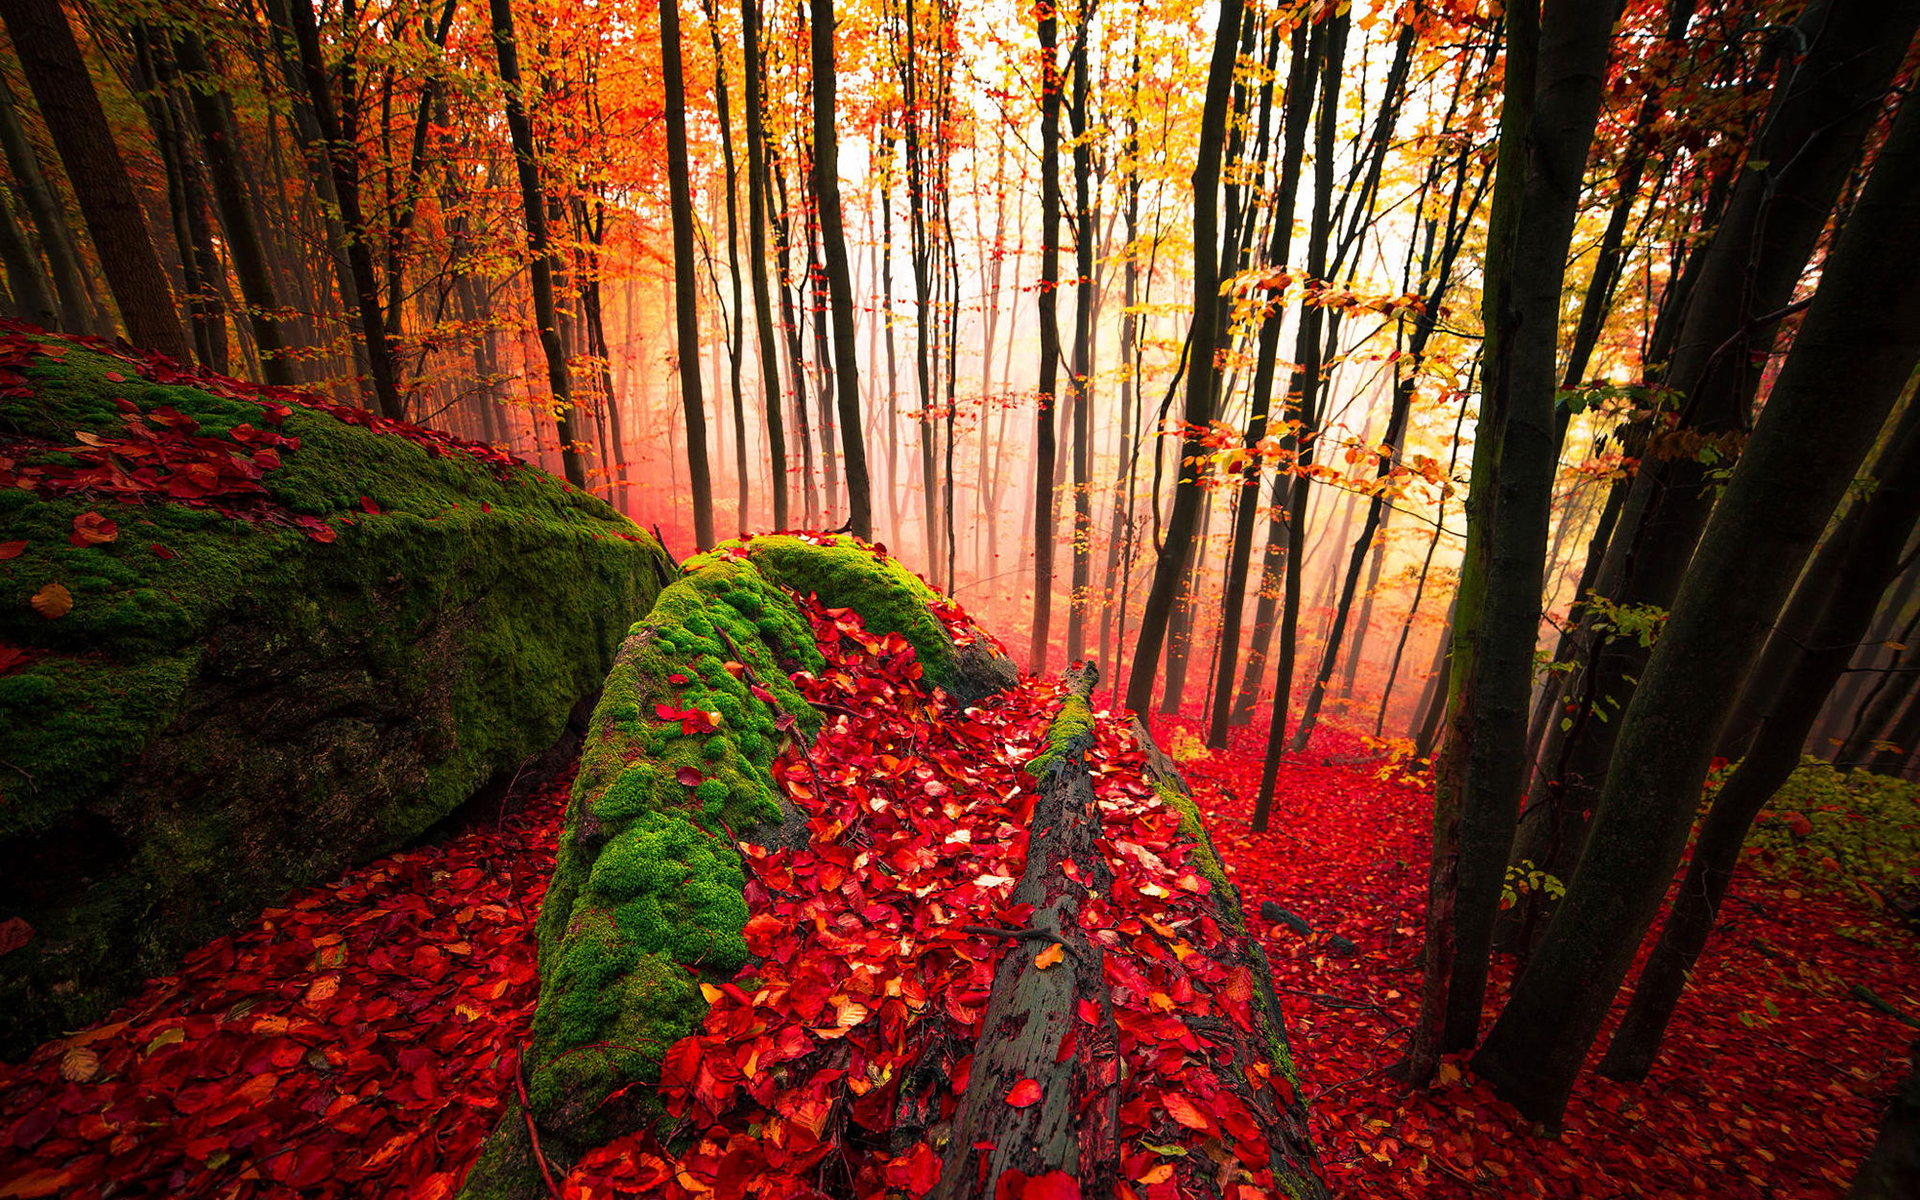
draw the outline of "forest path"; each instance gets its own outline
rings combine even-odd
[[[1731,912],[1674,1024],[1667,1052],[1644,1087],[1584,1079],[1560,1140],[1541,1140],[1469,1076],[1412,1099],[1383,1077],[1413,1016],[1424,865],[1426,802],[1417,787],[1375,779],[1376,765],[1324,765],[1366,752],[1358,739],[1327,729],[1285,772],[1273,830],[1256,838],[1246,830],[1260,748],[1244,729],[1227,755],[1199,756],[1196,716],[1156,720],[1157,741],[1192,756],[1182,762],[1270,951],[1329,1183],[1339,1197],[1581,1196],[1839,1197],[1866,1146],[1908,1029],[1848,995],[1856,981],[1910,1010],[1920,1006],[1920,946],[1856,904],[1743,872]],[[440,1197],[451,1193],[499,1111],[536,997],[530,926],[549,872],[570,770],[505,819],[357,869],[333,884],[297,892],[247,930],[208,945],[109,1019],[0,1069],[0,1199],[48,1196],[169,1196]],[[1260,901],[1276,900],[1316,928],[1312,939],[1257,919]],[[1338,954],[1327,933],[1352,938],[1356,953]]]
[[[1412,1097],[1383,1074],[1402,1055],[1417,1009],[1431,800],[1419,785],[1376,778],[1388,764],[1326,765],[1375,753],[1361,738],[1323,725],[1308,753],[1287,756],[1268,833],[1249,832],[1267,719],[1263,709],[1252,726],[1235,729],[1228,751],[1207,755],[1199,714],[1155,718],[1155,741],[1173,748],[1242,891],[1252,929],[1264,939],[1304,1080],[1315,1139],[1333,1195],[1352,1199],[1540,1196],[1603,1200],[1614,1197],[1840,1198],[1869,1146],[1914,1030],[1850,994],[1855,983],[1920,1016],[1920,942],[1881,912],[1835,894],[1823,883],[1762,875],[1742,866],[1722,920],[1668,1032],[1666,1045],[1647,1083],[1626,1086],[1590,1073],[1581,1077],[1559,1139],[1535,1138],[1527,1122],[1451,1059],[1441,1069],[1442,1086]],[[1312,938],[1259,918],[1260,904],[1271,899],[1307,920]],[[1488,1004],[1488,1022],[1511,984],[1512,960],[1500,958]],[[1356,953],[1337,953],[1327,934],[1352,939]]]

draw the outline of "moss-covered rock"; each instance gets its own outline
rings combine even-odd
[[[672,566],[655,541],[599,500],[494,452],[317,405],[97,349],[12,335],[0,355],[0,621],[0,919],[23,918],[34,936],[0,960],[0,1054],[17,1055],[45,1036],[97,1016],[120,994],[285,891],[406,843],[477,790],[556,741],[576,703],[597,690],[623,634],[649,607]],[[192,473],[210,460],[243,481],[231,494],[194,486]],[[112,540],[88,540],[92,513],[114,525]],[[66,611],[35,601],[64,591]]]
[[[792,673],[824,667],[809,625],[791,595],[816,595],[828,606],[856,610],[872,633],[898,633],[912,645],[927,679],[959,698],[977,698],[1018,678],[995,642],[954,618],[943,598],[880,550],[852,538],[777,535],[732,542],[690,559],[620,649],[593,718],[538,927],[542,984],[527,1061],[528,1096],[545,1156],[564,1165],[585,1148],[658,1119],[662,1111],[653,1091],[667,1047],[696,1029],[708,1006],[699,985],[725,983],[747,961],[745,875],[736,840],[789,845],[807,837],[804,821],[776,792],[771,763],[790,738],[812,739],[821,718],[790,681]],[[502,1119],[462,1193],[474,1200],[544,1195],[523,1115]]]

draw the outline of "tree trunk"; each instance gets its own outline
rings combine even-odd
[[[687,448],[697,548],[709,549],[715,541],[713,505],[703,395],[699,366],[698,287],[694,257],[694,234],[678,7],[678,0],[662,0],[660,12],[674,268],[676,352],[687,431]]]
[[[760,43],[759,0],[741,0],[748,166],[749,250],[747,257],[755,315],[759,363],[771,463],[773,529],[782,530],[791,526],[787,472],[787,457],[778,353],[766,265],[768,199],[763,54]]]
[[[1761,723],[1751,752],[1719,790],[1703,822],[1682,883],[1660,937],[1638,979],[1631,1002],[1599,1068],[1608,1077],[1628,1081],[1642,1080],[1652,1065],[1667,1026],[1713,926],[1751,823],[1800,763],[1801,749],[1823,703],[1868,629],[1880,599],[1898,572],[1900,554],[1920,513],[1920,404],[1909,403],[1893,441],[1873,467],[1874,490],[1847,515],[1829,541],[1841,549],[1820,559],[1834,577],[1828,600],[1801,631],[1792,660],[1781,664],[1780,686]]]
[[[246,190],[237,135],[221,95],[203,84],[187,88],[211,177],[211,189],[236,277],[247,308],[248,325],[260,360],[263,379],[270,384],[293,387],[295,381],[280,326],[279,301],[275,291],[264,246]],[[212,81],[216,79],[197,33],[186,31],[175,39],[175,57],[181,71]]]
[[[47,327],[82,333],[99,331],[99,320],[84,282],[71,228],[39,164],[38,157],[24,132],[11,88],[0,77],[0,141],[12,179],[14,194],[21,199],[43,251],[58,303],[58,315]]]
[[[322,56],[315,13],[308,0],[291,0],[289,11],[306,89],[306,97],[317,126],[340,217],[347,271],[377,405],[383,415],[396,420],[406,419],[405,405],[399,390],[360,200],[358,152],[354,130],[336,114],[330,77]],[[357,85],[349,61],[341,63],[340,86],[351,107]],[[510,107],[519,104],[513,83],[508,88]],[[343,5],[342,22],[352,18],[353,5]],[[496,7],[506,0],[494,0]]]
[[[187,362],[192,350],[175,308],[171,289],[150,235],[145,218],[72,31],[58,0],[0,0],[0,11],[28,81],[75,192],[78,205],[98,253],[100,265],[132,342]]]
[[[1845,1200],[1904,1200],[1920,1193],[1920,1041],[1908,1049],[1910,1062],[1907,1076],[1891,1100],[1875,1143],[1851,1184]]]
[[[1580,860],[1550,928],[1474,1063],[1477,1071],[1531,1118],[1557,1124],[1580,1066],[1658,908],[1686,843],[1704,779],[1733,696],[1807,557],[1920,359],[1920,103],[1906,103],[1832,255],[1788,359],[1718,504],[1633,699],[1622,717],[1617,751]]]
[[[841,440],[844,452],[849,526],[855,537],[872,539],[871,496],[861,415],[853,296],[841,208],[835,111],[834,17],[832,0],[810,0],[814,146],[813,169],[833,326],[833,366]]]
[[[1034,604],[1028,669],[1038,674],[1046,671],[1054,574],[1054,472],[1057,449],[1055,427],[1060,352],[1057,307],[1060,250],[1059,231],[1061,201],[1057,162],[1061,108],[1061,76],[1057,47],[1058,16],[1052,4],[1036,9],[1037,39],[1042,52],[1040,161],[1042,264],[1038,283],[1039,339],[1038,385],[1036,399],[1033,516]],[[1144,698],[1135,711],[1146,711]]]
[[[1282,156],[1274,198],[1267,262],[1282,270],[1288,261],[1307,133],[1313,108],[1318,36],[1310,22],[1301,21],[1293,30],[1284,99]],[[1226,749],[1230,711],[1229,700],[1235,680],[1252,541],[1257,519],[1262,467],[1256,458],[1243,472],[1224,578],[1220,663],[1216,677],[1206,745],[1214,749]],[[1281,311],[1262,311],[1250,415],[1244,446],[1251,452],[1267,434],[1282,315]],[[1250,656],[1248,668],[1257,688],[1257,664]],[[1276,480],[1276,496],[1287,473],[1279,471]],[[1261,597],[1260,606],[1271,609],[1269,598]],[[1279,308],[1277,296],[1269,307]]]
[[[1776,329],[1859,155],[1897,65],[1920,23],[1920,3],[1915,0],[1814,0],[1795,28],[1808,50],[1781,78],[1746,169],[1741,171],[1692,286],[1664,382],[1682,396],[1679,430],[1665,440],[1649,440],[1594,587],[1615,605],[1666,610],[1674,603],[1718,490],[1707,455],[1694,448],[1699,439],[1715,438],[1723,452],[1732,450],[1745,426]],[[1594,810],[1623,729],[1618,716],[1644,675],[1649,650],[1633,638],[1615,638],[1596,647],[1568,732],[1547,734],[1548,783],[1542,793],[1547,823],[1560,831],[1557,853],[1541,865],[1564,878],[1582,841],[1582,813]],[[1592,716],[1598,704],[1613,710],[1612,718]]]
[[[1210,419],[1219,366],[1216,360],[1222,332],[1218,326],[1220,239],[1218,223],[1218,192],[1222,171],[1222,148],[1228,120],[1243,8],[1242,0],[1222,0],[1210,64],[1192,181],[1194,196],[1193,312],[1183,413],[1184,424],[1173,502],[1138,631],[1125,705],[1137,713],[1147,713],[1167,627],[1192,555],[1192,543],[1204,496],[1197,476],[1207,451],[1199,438]]]

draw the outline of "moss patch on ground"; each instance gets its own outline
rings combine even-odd
[[[55,356],[30,356],[21,386],[0,395],[0,544],[16,551],[0,559],[0,645],[14,652],[0,684],[0,849],[16,867],[0,885],[0,919],[21,916],[35,935],[0,971],[0,1054],[19,1054],[46,1035],[97,1016],[122,992],[285,891],[406,843],[489,781],[554,742],[577,701],[597,689],[624,630],[649,607],[670,564],[656,543],[604,503],[530,468],[371,430],[297,403],[276,420],[277,399],[141,379],[128,360],[57,342]],[[326,522],[336,540],[322,543],[303,529],[170,500],[159,490],[53,487],[33,473],[69,474],[79,448],[180,419],[215,453],[250,454],[250,430],[296,439],[260,470],[252,511]],[[76,520],[93,513],[115,523],[113,540],[75,546]],[[72,598],[71,611],[49,618],[32,601],[52,584]],[[152,464],[132,456],[117,463],[130,475]]]

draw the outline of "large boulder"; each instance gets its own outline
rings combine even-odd
[[[492,449],[275,389],[260,388],[90,342],[0,330],[0,862],[0,1055],[16,1056],[53,1032],[97,1017],[134,982],[167,970],[185,949],[219,935],[285,891],[408,843],[482,788],[508,778],[560,738],[572,712],[597,693],[626,629],[649,609],[672,566],[657,542],[602,502]]]

